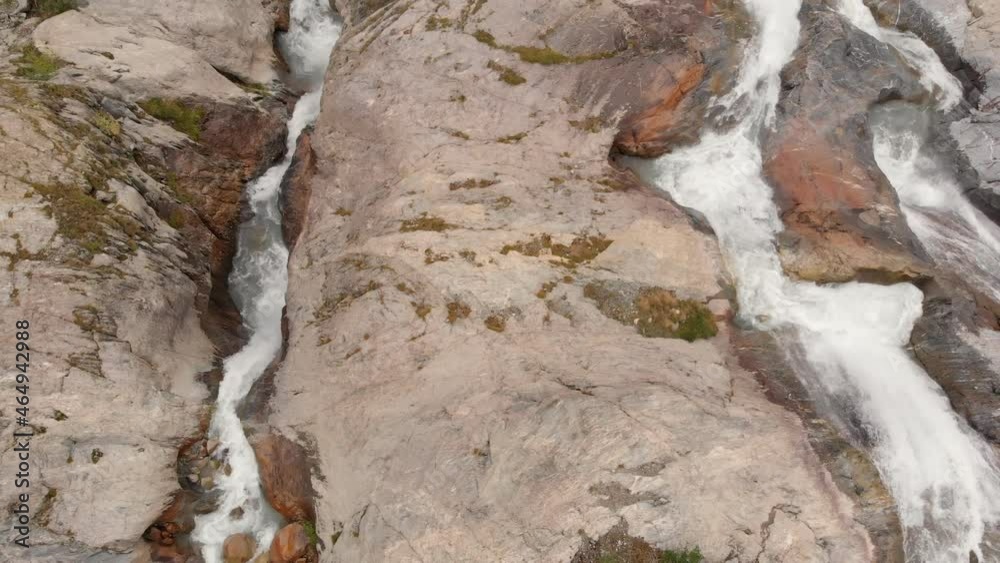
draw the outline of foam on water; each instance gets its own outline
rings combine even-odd
[[[282,343],[281,322],[286,293],[288,252],[283,240],[279,202],[281,182],[289,168],[301,133],[314,122],[319,112],[323,75],[332,49],[340,34],[340,26],[334,19],[325,0],[293,0],[291,7],[291,29],[280,42],[295,79],[312,87],[296,104],[289,123],[284,159],[245,187],[253,216],[240,226],[237,250],[229,280],[231,292],[251,336],[242,349],[224,361],[224,377],[220,385],[215,412],[208,434],[220,442],[218,451],[225,454],[231,473],[217,472],[215,490],[221,493],[219,506],[216,511],[196,518],[193,539],[202,546],[202,554],[207,563],[220,563],[223,543],[230,534],[247,533],[255,536],[259,553],[266,551],[281,521],[263,497],[256,460],[237,413],[237,407],[279,352]],[[243,511],[240,518],[231,518],[230,513],[237,508]]]
[[[799,33],[799,0],[746,0],[747,7],[757,22],[758,32],[747,49],[737,86],[715,102],[738,121],[731,129],[706,131],[697,145],[678,149],[652,162],[634,162],[636,167],[681,205],[703,213],[717,234],[727,267],[737,283],[741,319],[748,324],[784,336],[787,349],[801,349],[808,368],[801,374],[820,404],[849,405],[850,412],[840,414],[863,440],[897,502],[905,534],[908,561],[935,563],[968,563],[970,550],[979,553],[985,528],[1000,517],[1000,484],[989,447],[953,412],[945,395],[905,350],[913,325],[922,313],[922,293],[910,283],[887,286],[858,283],[825,286],[789,280],[784,275],[775,246],[775,235],[783,229],[769,186],[763,179],[759,136],[772,122],[780,88],[779,72],[795,52]],[[946,97],[950,95],[943,80],[935,92]],[[922,50],[886,33],[914,53]]]

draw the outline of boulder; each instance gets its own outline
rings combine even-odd
[[[927,95],[912,72],[891,51],[826,8],[805,3],[800,17],[803,22],[799,49],[782,73],[783,86],[776,113],[775,131],[766,136],[763,146],[764,172],[772,187],[786,230],[778,241],[785,272],[796,278],[821,282],[839,282],[855,279],[895,281],[920,277],[927,270],[924,254],[901,214],[895,192],[875,161],[866,116],[870,105],[889,99],[925,100]]]
[[[299,445],[278,434],[268,434],[253,444],[261,479],[261,484],[269,504],[280,514],[290,521],[313,521],[315,517],[313,502],[314,492],[312,486],[310,472],[311,465],[305,450]]]
[[[223,547],[223,559],[224,563],[246,563],[252,559],[256,550],[256,542],[250,535],[243,533],[230,535],[224,542]]]
[[[282,528],[275,536],[272,542],[269,553],[271,563],[293,563],[306,556],[311,547],[310,539],[303,525],[299,523],[293,523]]]

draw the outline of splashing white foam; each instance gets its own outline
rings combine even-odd
[[[911,68],[919,73],[921,85],[935,98],[940,108],[946,111],[957,105],[962,99],[962,87],[960,82],[946,69],[937,55],[928,45],[911,32],[904,32],[894,29],[880,27],[868,7],[863,4],[863,0],[841,0],[837,10],[856,27],[871,36],[896,49]]]
[[[890,105],[877,111],[873,117],[873,145],[876,161],[897,192],[907,223],[936,263],[954,273],[985,294],[1000,302],[1000,230],[965,198],[958,184],[936,160],[925,144],[926,116],[914,108],[902,105],[895,107]]]
[[[202,553],[206,563],[219,563],[222,559],[222,545],[228,536],[239,532],[254,535],[260,553],[267,549],[281,521],[263,497],[256,460],[237,413],[237,407],[279,352],[282,342],[281,321],[287,287],[288,252],[283,240],[279,202],[281,182],[289,168],[301,133],[314,122],[319,112],[323,77],[331,51],[340,34],[341,27],[333,18],[326,0],[294,0],[291,6],[291,29],[281,42],[287,60],[295,78],[311,88],[297,103],[289,123],[285,157],[245,188],[253,216],[240,226],[237,252],[229,281],[231,292],[251,335],[247,345],[224,361],[224,375],[209,433],[220,442],[218,451],[224,453],[230,473],[218,472],[216,489],[220,494],[220,503],[216,511],[196,518],[193,539],[202,546]],[[235,518],[231,513],[238,509],[242,514]]]
[[[746,0],[747,5],[758,24],[758,33],[747,51],[735,90],[716,102],[739,121],[728,131],[706,131],[697,145],[678,149],[650,163],[635,163],[636,167],[682,205],[702,212],[717,234],[728,268],[737,282],[741,318],[759,329],[784,329],[779,334],[794,334],[798,342],[785,342],[786,348],[802,348],[809,369],[802,373],[812,391],[823,394],[817,402],[850,406],[852,412],[843,413],[865,437],[874,460],[896,500],[905,533],[908,560],[931,563],[968,563],[970,550],[978,553],[986,525],[997,520],[1000,503],[1000,484],[989,447],[952,410],[941,389],[926,375],[905,350],[914,323],[922,313],[922,293],[909,283],[887,286],[858,283],[827,286],[792,281],[785,278],[773,240],[782,227],[769,186],[763,181],[758,135],[772,122],[780,86],[779,70],[789,61],[798,43],[800,0]],[[906,45],[910,54],[923,52],[900,37],[875,29],[882,36]],[[938,84],[937,93],[949,97],[946,79]]]

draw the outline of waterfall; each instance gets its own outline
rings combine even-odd
[[[1000,480],[990,447],[953,411],[942,390],[922,369],[906,350],[912,326],[922,313],[922,293],[910,283],[885,286],[861,283],[826,285],[794,281],[785,277],[776,251],[775,237],[783,228],[768,185],[763,179],[759,135],[772,124],[780,90],[780,70],[791,58],[798,44],[800,0],[746,0],[747,7],[759,30],[748,46],[735,89],[714,102],[737,123],[727,130],[706,129],[697,145],[681,148],[654,161],[634,163],[644,177],[649,178],[679,204],[701,212],[716,232],[727,267],[736,283],[742,321],[760,330],[774,330],[787,350],[800,350],[807,367],[801,374],[819,404],[847,405],[851,411],[839,415],[859,428],[872,457],[896,501],[904,530],[907,559],[913,562],[942,563],[968,563],[970,551],[982,556],[981,544],[986,529],[1000,518]],[[908,60],[927,61],[929,48],[908,36],[876,28],[872,30],[905,52]],[[937,96],[947,100],[954,94],[943,77],[937,75],[921,79]]]
[[[244,347],[224,361],[224,374],[209,432],[219,443],[218,451],[224,454],[228,472],[218,472],[216,489],[220,494],[220,504],[214,512],[197,517],[192,537],[202,548],[206,563],[220,563],[224,540],[232,534],[247,533],[255,538],[259,553],[267,550],[280,524],[280,518],[267,503],[262,493],[256,460],[237,413],[237,407],[279,352],[282,345],[281,321],[288,281],[287,272],[288,251],[283,240],[279,202],[281,182],[290,167],[300,134],[314,122],[319,112],[323,78],[330,54],[341,30],[329,8],[327,0],[293,0],[290,9],[291,20],[290,31],[278,41],[294,78],[309,90],[297,102],[289,122],[284,159],[245,187],[252,216],[240,226],[236,254],[229,280],[231,293],[251,337]]]

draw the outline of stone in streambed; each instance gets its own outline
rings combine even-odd
[[[225,541],[223,545],[223,557],[224,563],[245,563],[251,560],[256,550],[256,544],[253,538],[247,534],[240,533],[229,536]]]
[[[271,563],[291,563],[306,555],[310,545],[310,540],[302,524],[298,523],[293,523],[283,528],[277,533],[272,542],[269,554]]]
[[[303,520],[314,521],[315,515],[312,500],[314,496],[310,473],[310,463],[304,448],[280,435],[271,434],[264,437],[254,445],[255,455],[258,463],[262,486],[268,503],[278,512],[290,521]]]

